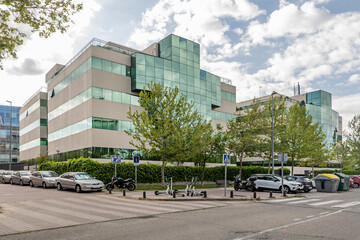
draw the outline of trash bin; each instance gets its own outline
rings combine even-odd
[[[333,174],[320,174],[316,176],[315,181],[317,192],[337,192],[340,180],[339,177]]]
[[[342,173],[334,173],[334,175],[338,176],[340,179],[339,185],[337,190],[340,191],[345,191],[349,190],[350,186],[350,178],[349,176]]]

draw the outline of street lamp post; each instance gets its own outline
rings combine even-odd
[[[271,140],[272,156],[272,175],[274,175],[274,125],[273,108],[273,95],[277,93],[274,90],[271,95],[271,101],[272,99],[271,108],[271,119],[272,131]]]
[[[6,100],[6,102],[10,103],[10,138],[9,149],[10,147],[9,152],[9,170],[11,170],[12,158],[12,101],[10,101]]]

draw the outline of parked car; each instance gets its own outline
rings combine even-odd
[[[11,177],[11,176],[14,172],[15,171],[4,170],[6,171],[2,171],[0,174],[0,179],[1,183],[5,184],[6,183],[10,183]]]
[[[350,174],[350,179],[353,180],[353,184],[352,187],[355,188],[359,188],[360,186],[360,180],[359,176],[351,175]]]
[[[31,176],[31,172],[29,171],[15,171],[11,176],[10,183],[13,184],[20,184],[21,186],[30,184],[29,183],[30,177]]]
[[[270,174],[255,174],[251,176],[251,178],[256,177],[255,186],[256,184],[256,189],[260,191],[264,189],[273,190],[277,190],[281,191],[282,183],[281,178],[277,176],[273,176]],[[303,189],[303,185],[301,183],[294,181],[289,181],[285,179],[283,180],[284,188],[284,192],[290,193],[291,192],[296,192]]]
[[[73,189],[77,192],[79,193],[83,191],[102,191],[104,188],[104,183],[101,181],[96,179],[88,174],[84,172],[68,172],[61,175],[59,176],[61,177],[56,178],[56,185],[58,190],[62,190],[64,188]]]
[[[286,176],[283,178],[289,181],[295,181],[300,183],[304,186],[302,190],[305,192],[309,192],[313,189],[313,185],[311,180],[308,178],[301,176]]]
[[[55,182],[56,178],[60,176],[55,172],[51,171],[36,171],[35,173],[34,171],[30,177],[30,180],[29,185],[32,187],[38,186],[42,186],[44,188],[52,187],[56,187]]]

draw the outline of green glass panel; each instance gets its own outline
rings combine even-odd
[[[154,57],[149,55],[146,55],[145,60],[146,60],[145,63],[146,66],[154,66],[155,65],[154,61]]]

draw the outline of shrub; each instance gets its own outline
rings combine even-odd
[[[110,182],[113,175],[114,175],[115,165],[112,163],[101,163],[88,158],[81,158],[69,160],[62,162],[47,161],[40,164],[39,170],[49,170],[54,171],[60,174],[67,172],[87,172],[92,176],[106,183]],[[140,164],[137,168],[137,178],[139,183],[161,183],[161,165],[147,163],[145,164]],[[193,166],[165,166],[165,176],[172,177],[174,182],[183,181],[185,180],[185,176],[201,176],[201,167]],[[214,167],[209,167],[205,169],[204,180],[207,181],[215,181],[224,179],[225,166],[218,166]],[[117,174],[123,178],[135,178],[135,172],[133,163],[122,163],[117,165]],[[268,172],[267,168],[259,166],[243,166],[242,171],[243,180],[249,177],[253,174],[264,174]],[[234,177],[239,173],[239,167],[231,166],[227,166],[227,180],[234,180]],[[284,175],[290,175],[290,170],[284,167]]]

